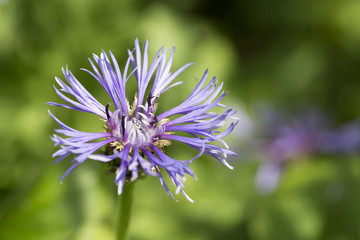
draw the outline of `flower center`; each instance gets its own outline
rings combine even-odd
[[[149,144],[153,144],[160,149],[171,144],[170,140],[162,139],[163,134],[172,134],[169,132],[165,132],[165,128],[163,124],[169,121],[169,119],[163,119],[159,121],[154,114],[156,110],[156,103],[155,105],[156,98],[150,94],[147,100],[148,108],[142,107],[144,111],[134,116],[134,112],[137,106],[137,96],[135,94],[133,106],[128,108],[129,116],[125,116],[119,108],[112,114],[110,114],[109,109],[110,104],[106,105],[105,111],[107,116],[106,125],[105,127],[107,131],[112,133],[117,140],[110,143],[110,146],[119,150],[123,149],[125,145],[129,144],[133,146],[144,147],[148,146]]]
[[[146,143],[148,143],[152,142],[152,139],[154,131],[148,127],[147,121],[140,120],[133,117],[129,120],[125,121],[125,135],[124,133],[125,140],[124,138],[125,142],[127,137],[127,142],[131,143],[132,145],[141,146],[146,145]]]

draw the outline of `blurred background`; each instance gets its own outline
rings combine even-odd
[[[107,0],[103,1],[87,0],[0,0],[0,239],[113,239],[116,202],[116,188],[113,175],[106,175],[107,168],[96,161],[86,161],[60,184],[59,179],[70,165],[70,158],[52,167],[51,155],[56,149],[49,137],[57,126],[47,113],[48,108],[66,124],[80,130],[101,131],[102,125],[95,116],[45,105],[49,101],[62,102],[53,89],[54,76],[62,77],[61,67],[67,66],[89,90],[105,104],[109,101],[100,85],[80,68],[91,69],[87,59],[94,53],[111,50],[118,58],[120,66],[124,66],[128,49],[133,49],[134,38],[138,37],[141,43],[149,39],[151,57],[163,44],[168,48],[176,46],[173,70],[189,62],[196,62],[178,78],[185,83],[163,95],[160,101],[160,112],[182,101],[201,77],[206,68],[224,82],[224,90],[229,91],[224,103],[238,110],[239,125],[227,141],[240,157],[229,160],[235,169],[231,171],[214,159],[203,157],[190,165],[199,180],[188,178],[186,191],[196,202],[192,204],[178,194],[178,202],[173,201],[165,192],[156,178],[150,177],[137,182],[130,231],[131,239],[189,240],[246,239],[256,240],[277,239],[318,239],[335,240],[360,239],[360,159],[357,153],[357,121],[360,111],[360,0],[285,1],[189,0],[180,1],[160,0]],[[327,116],[330,130],[344,136],[342,126],[350,122],[356,126],[343,139],[333,134],[331,139],[342,139],[331,146],[352,144],[351,151],[334,154],[311,148],[302,148],[294,154],[287,155],[265,179],[275,180],[274,186],[264,190],[256,184],[261,166],[269,166],[267,154],[263,146],[283,135],[281,131],[269,134],[275,127],[262,114],[264,108],[277,110],[272,114],[296,122],[301,108],[317,109]],[[177,159],[188,159],[191,155],[175,144],[167,149],[169,155]],[[275,128],[294,127],[283,120]],[[137,88],[134,82],[128,84],[130,92]],[[174,91],[184,93],[174,99]],[[316,127],[307,132],[317,132]],[[171,191],[176,191],[170,182]]]

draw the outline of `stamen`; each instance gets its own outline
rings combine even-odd
[[[151,105],[151,100],[152,100],[154,96],[150,93],[148,96],[147,101],[148,105],[148,109],[152,104]]]
[[[150,123],[151,126],[153,126],[157,124],[158,122],[158,120],[156,116],[155,115]]]
[[[126,117],[122,116],[121,121],[121,125],[123,133],[125,132],[125,118]]]
[[[110,120],[109,108],[110,104],[111,103],[108,103],[105,108],[106,116],[107,114],[107,119]]]

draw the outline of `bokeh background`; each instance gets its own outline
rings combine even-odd
[[[71,71],[98,98],[108,101],[99,84],[79,68],[90,68],[87,58],[93,53],[99,54],[101,49],[110,50],[119,58],[120,66],[125,62],[127,49],[132,49],[134,40],[137,36],[142,44],[147,38],[150,43],[150,53],[154,54],[162,45],[169,47],[176,46],[173,70],[189,62],[196,62],[178,78],[184,81],[183,85],[164,94],[160,109],[165,109],[179,103],[194,86],[206,68],[224,82],[224,89],[230,92],[224,103],[239,110],[241,120],[234,134],[226,139],[239,156],[230,160],[236,169],[231,171],[213,159],[202,157],[191,165],[199,180],[188,179],[186,191],[196,202],[192,205],[183,196],[177,195],[179,202],[173,201],[164,191],[156,178],[150,177],[136,184],[133,212],[130,228],[131,239],[189,239],[193,240],[242,239],[260,240],[273,239],[318,239],[331,240],[360,239],[360,160],[358,155],[344,156],[311,156],[292,162],[285,169],[278,187],[272,194],[260,195],[255,186],[255,174],[261,160],[253,149],[251,130],[261,120],[257,114],[258,106],[268,105],[286,112],[296,112],[299,107],[308,106],[315,107],[330,115],[336,126],[360,117],[360,1],[356,0],[290,0],[269,1],[265,0],[242,1],[232,0],[215,1],[197,0],[172,1],[168,0],[100,0],[0,0],[0,239],[53,239],[113,239],[116,204],[116,189],[113,176],[105,174],[106,167],[94,161],[86,161],[60,184],[59,178],[70,165],[69,159],[50,167],[55,149],[49,137],[57,126],[47,113],[48,108],[64,122],[80,130],[101,130],[102,125],[95,116],[47,106],[44,102],[60,100],[53,89],[54,75],[62,78],[61,67],[68,65]],[[188,151],[175,145],[168,148],[169,155],[179,159],[187,159],[192,157]],[[130,92],[137,87],[128,84]]]

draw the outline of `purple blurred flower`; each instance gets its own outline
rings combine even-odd
[[[288,119],[274,112],[268,112],[263,118],[265,121],[264,125],[266,129],[267,138],[263,141],[261,149],[263,156],[263,162],[259,168],[256,177],[256,184],[259,191],[265,194],[273,192],[277,186],[284,166],[290,161],[301,157],[319,154],[332,155],[340,155],[357,152],[360,147],[360,124],[356,121],[345,125],[337,129],[332,129],[327,118],[319,113],[314,112],[306,112],[292,118]]]
[[[360,149],[360,125],[359,121],[355,120],[350,122],[343,125],[337,129],[323,133],[322,140],[323,138],[323,142],[319,151],[320,152],[327,154],[341,155],[352,154],[358,153]]]
[[[182,192],[188,200],[193,201],[183,192],[185,174],[195,177],[193,171],[187,166],[193,161],[203,154],[216,158],[228,167],[233,169],[226,161],[227,155],[237,155],[232,151],[228,150],[228,146],[222,139],[232,131],[237,123],[232,123],[222,132],[217,131],[235,111],[220,103],[227,93],[221,92],[222,86],[214,76],[209,83],[205,84],[208,74],[207,69],[202,78],[190,95],[180,105],[159,114],[155,114],[159,95],[182,82],[172,83],[178,75],[192,64],[187,64],[174,72],[170,72],[175,48],[173,48],[167,61],[167,54],[170,49],[165,50],[161,48],[150,63],[148,59],[148,41],[146,41],[142,53],[136,38],[134,51],[128,51],[129,56],[122,73],[113,54],[109,51],[110,59],[103,50],[100,56],[93,54],[93,60],[88,59],[94,71],[84,70],[96,79],[106,91],[115,106],[115,111],[110,111],[109,104],[105,106],[96,100],[83,86],[67,68],[62,70],[68,85],[58,78],[55,78],[61,90],[54,87],[57,94],[69,104],[48,103],[52,105],[90,113],[98,115],[105,123],[106,132],[84,132],[73,129],[63,123],[49,112],[50,116],[62,127],[54,131],[66,137],[55,135],[51,138],[61,148],[54,153],[52,157],[58,157],[55,164],[72,154],[76,155],[72,160],[73,164],[60,179],[61,180],[87,159],[110,163],[114,166],[116,175],[115,182],[118,186],[118,194],[121,194],[125,181],[135,181],[141,173],[158,177],[163,187],[170,196],[174,198],[165,183],[162,174],[164,169],[176,187],[176,193]],[[191,160],[185,161],[176,160],[164,154],[164,147],[170,145],[172,140],[182,142],[197,150],[199,154]],[[131,75],[135,75],[138,87],[132,106],[128,103],[126,95],[126,84]],[[209,111],[215,107],[220,107],[226,110],[219,114]],[[212,142],[220,142],[224,148],[210,143]],[[62,92],[72,95],[76,100],[67,97]],[[97,150],[106,145],[105,153]],[[177,135],[180,131],[190,136]],[[149,86],[152,79],[154,84]],[[129,74],[130,64],[132,69]]]

